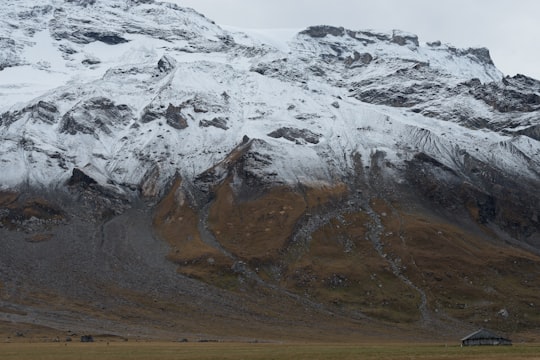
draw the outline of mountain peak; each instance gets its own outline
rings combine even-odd
[[[394,30],[390,33],[383,33],[370,30],[350,30],[342,27],[324,26],[312,26],[301,32],[300,35],[307,36],[317,43],[323,55],[342,57],[354,55],[354,53],[363,54],[368,54],[373,58],[378,58],[379,68],[381,62],[389,63],[394,62],[409,63],[414,62],[426,64],[440,72],[444,72],[458,81],[464,81],[479,77],[483,82],[500,81],[503,75],[494,65],[488,50],[484,48],[459,49],[449,45],[444,45],[440,42],[434,42],[426,44],[421,44],[417,35],[399,30]]]

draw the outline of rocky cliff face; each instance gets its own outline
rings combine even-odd
[[[5,100],[0,106],[0,243],[0,320],[12,316],[2,309],[17,309],[17,322],[32,322],[58,328],[79,326],[105,332],[166,336],[181,327],[185,331],[250,336],[246,321],[257,320],[259,335],[276,338],[284,326],[292,336],[314,326],[333,332],[345,321],[352,332],[377,328],[386,322],[405,324],[401,330],[431,328],[443,334],[478,323],[513,333],[537,328],[539,295],[535,293],[540,273],[540,202],[539,81],[522,76],[504,77],[495,67],[487,49],[459,49],[437,42],[423,45],[415,35],[398,31],[378,33],[325,26],[311,27],[297,34],[280,50],[241,33],[229,33],[193,10],[153,1],[50,1],[38,6],[24,2],[7,2],[1,6],[0,41],[6,50],[0,58],[0,85]],[[170,321],[170,331],[159,327],[164,318],[187,312],[185,319]],[[77,325],[72,316],[86,312],[87,323]],[[217,318],[230,319],[216,322],[212,332],[205,326]],[[149,325],[128,317],[132,310]],[[87,303],[86,310],[73,304]],[[35,75],[24,83],[25,74]],[[119,315],[118,323],[108,321]]]

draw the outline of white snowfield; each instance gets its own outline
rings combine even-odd
[[[538,180],[540,173],[540,142],[514,131],[539,123],[538,112],[502,114],[466,92],[440,98],[437,94],[477,78],[482,84],[501,81],[503,76],[481,51],[459,50],[444,44],[419,44],[413,35],[396,31],[386,34],[331,29],[324,35],[305,32],[223,29],[193,10],[162,2],[119,0],[50,0],[41,2],[10,0],[0,3],[0,36],[2,47],[0,58],[0,188],[4,189],[22,186],[62,186],[77,167],[103,185],[119,191],[138,186],[153,175],[158,183],[165,183],[177,174],[191,180],[224,159],[246,136],[256,140],[250,151],[267,160],[257,168],[259,174],[284,183],[330,184],[352,173],[354,154],[360,154],[364,166],[370,166],[373,153],[383,152],[392,169],[399,169],[421,151],[461,174],[466,154],[515,176]],[[421,111],[414,111],[414,107],[362,102],[358,97],[373,91],[411,88],[428,84],[433,90],[419,93]],[[501,126],[473,128],[451,117],[425,116],[427,110],[485,118]],[[268,135],[280,129],[290,132],[289,136]]]

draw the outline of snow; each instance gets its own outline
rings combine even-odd
[[[58,50],[54,47],[52,39],[48,30],[43,30],[36,33],[32,38],[33,45],[26,47],[23,56],[26,61],[37,66],[43,64],[42,66],[53,72],[60,72],[65,71],[65,64]]]
[[[257,43],[268,45],[281,52],[286,53],[290,53],[290,43],[292,40],[302,29],[289,28],[275,29],[255,29],[239,28],[231,26],[224,26],[223,28],[233,33],[236,41],[242,45],[251,46]]]
[[[0,104],[0,112],[5,111],[15,104],[22,102],[26,102],[52,89],[65,84],[71,79],[70,72],[65,63],[58,50],[54,47],[53,42],[48,30],[43,30],[36,33],[29,42],[32,45],[25,47],[22,56],[26,65],[7,68],[0,72],[0,93],[2,97],[2,101]]]
[[[130,42],[110,45],[97,41],[86,44],[54,39],[44,27],[25,40],[22,54],[27,64],[0,71],[0,113],[21,111],[15,123],[0,126],[0,182],[3,188],[22,184],[53,185],[66,181],[74,167],[80,168],[104,186],[115,184],[139,185],[154,168],[159,169],[159,181],[165,182],[178,173],[188,180],[215,166],[240,144],[245,135],[258,140],[250,150],[271,161],[256,166],[259,174],[282,183],[328,184],[347,176],[354,169],[353,155],[360,154],[364,166],[371,166],[373,154],[384,151],[386,160],[399,170],[418,152],[424,152],[458,172],[462,170],[464,152],[510,173],[534,178],[538,176],[538,160],[540,152],[539,141],[486,129],[469,129],[456,122],[427,117],[404,108],[367,104],[350,96],[355,84],[365,82],[362,89],[413,87],[419,82],[428,81],[451,87],[476,77],[483,82],[499,81],[503,75],[494,67],[466,54],[454,51],[448,46],[403,46],[384,40],[363,42],[348,36],[328,36],[315,39],[291,29],[267,30],[221,28],[191,10],[181,10],[149,4],[136,6],[127,14],[101,3],[97,8],[105,15],[93,17],[101,25],[118,32],[118,26],[149,29],[155,32],[121,33]],[[110,133],[97,127],[92,135],[60,133],[63,115],[75,106],[95,97],[105,97],[132,110],[130,121],[109,123]],[[502,123],[509,120],[472,96],[465,94],[431,102],[429,106],[449,112],[454,110]],[[281,138],[271,138],[268,134],[282,127],[305,129],[321,136],[318,144],[300,144]],[[58,110],[53,124],[37,120],[31,112],[21,110],[40,101],[54,104]],[[189,127],[180,130],[168,125],[164,114],[170,104],[179,108]],[[355,52],[372,54],[372,63],[348,69],[338,57],[352,56]],[[157,63],[164,54],[176,59],[176,67],[165,74],[158,70]],[[401,79],[398,72],[413,69],[419,62],[429,64],[427,70],[416,73],[417,78]],[[144,123],[140,118],[149,108],[162,113],[158,119]],[[227,130],[201,124],[216,118],[226,119]],[[93,8],[76,8],[66,4],[66,9],[81,17]],[[237,45],[222,46],[220,39],[231,35]],[[515,116],[514,121],[535,121],[534,115]],[[269,71],[263,75],[251,70],[259,65]],[[392,35],[367,33],[361,36],[373,38]],[[62,52],[62,45],[76,50],[72,55]],[[22,147],[23,140],[31,140],[32,146]],[[95,64],[83,64],[84,59],[91,59]],[[393,32],[409,38],[413,34]],[[179,29],[186,32],[174,33],[170,29]]]

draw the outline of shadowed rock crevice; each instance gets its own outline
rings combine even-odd
[[[75,168],[74,168],[72,172],[72,176],[69,179],[67,183],[68,186],[73,186],[78,185],[84,187],[82,188],[86,188],[92,185],[97,184],[97,181],[92,178],[79,169]]]

